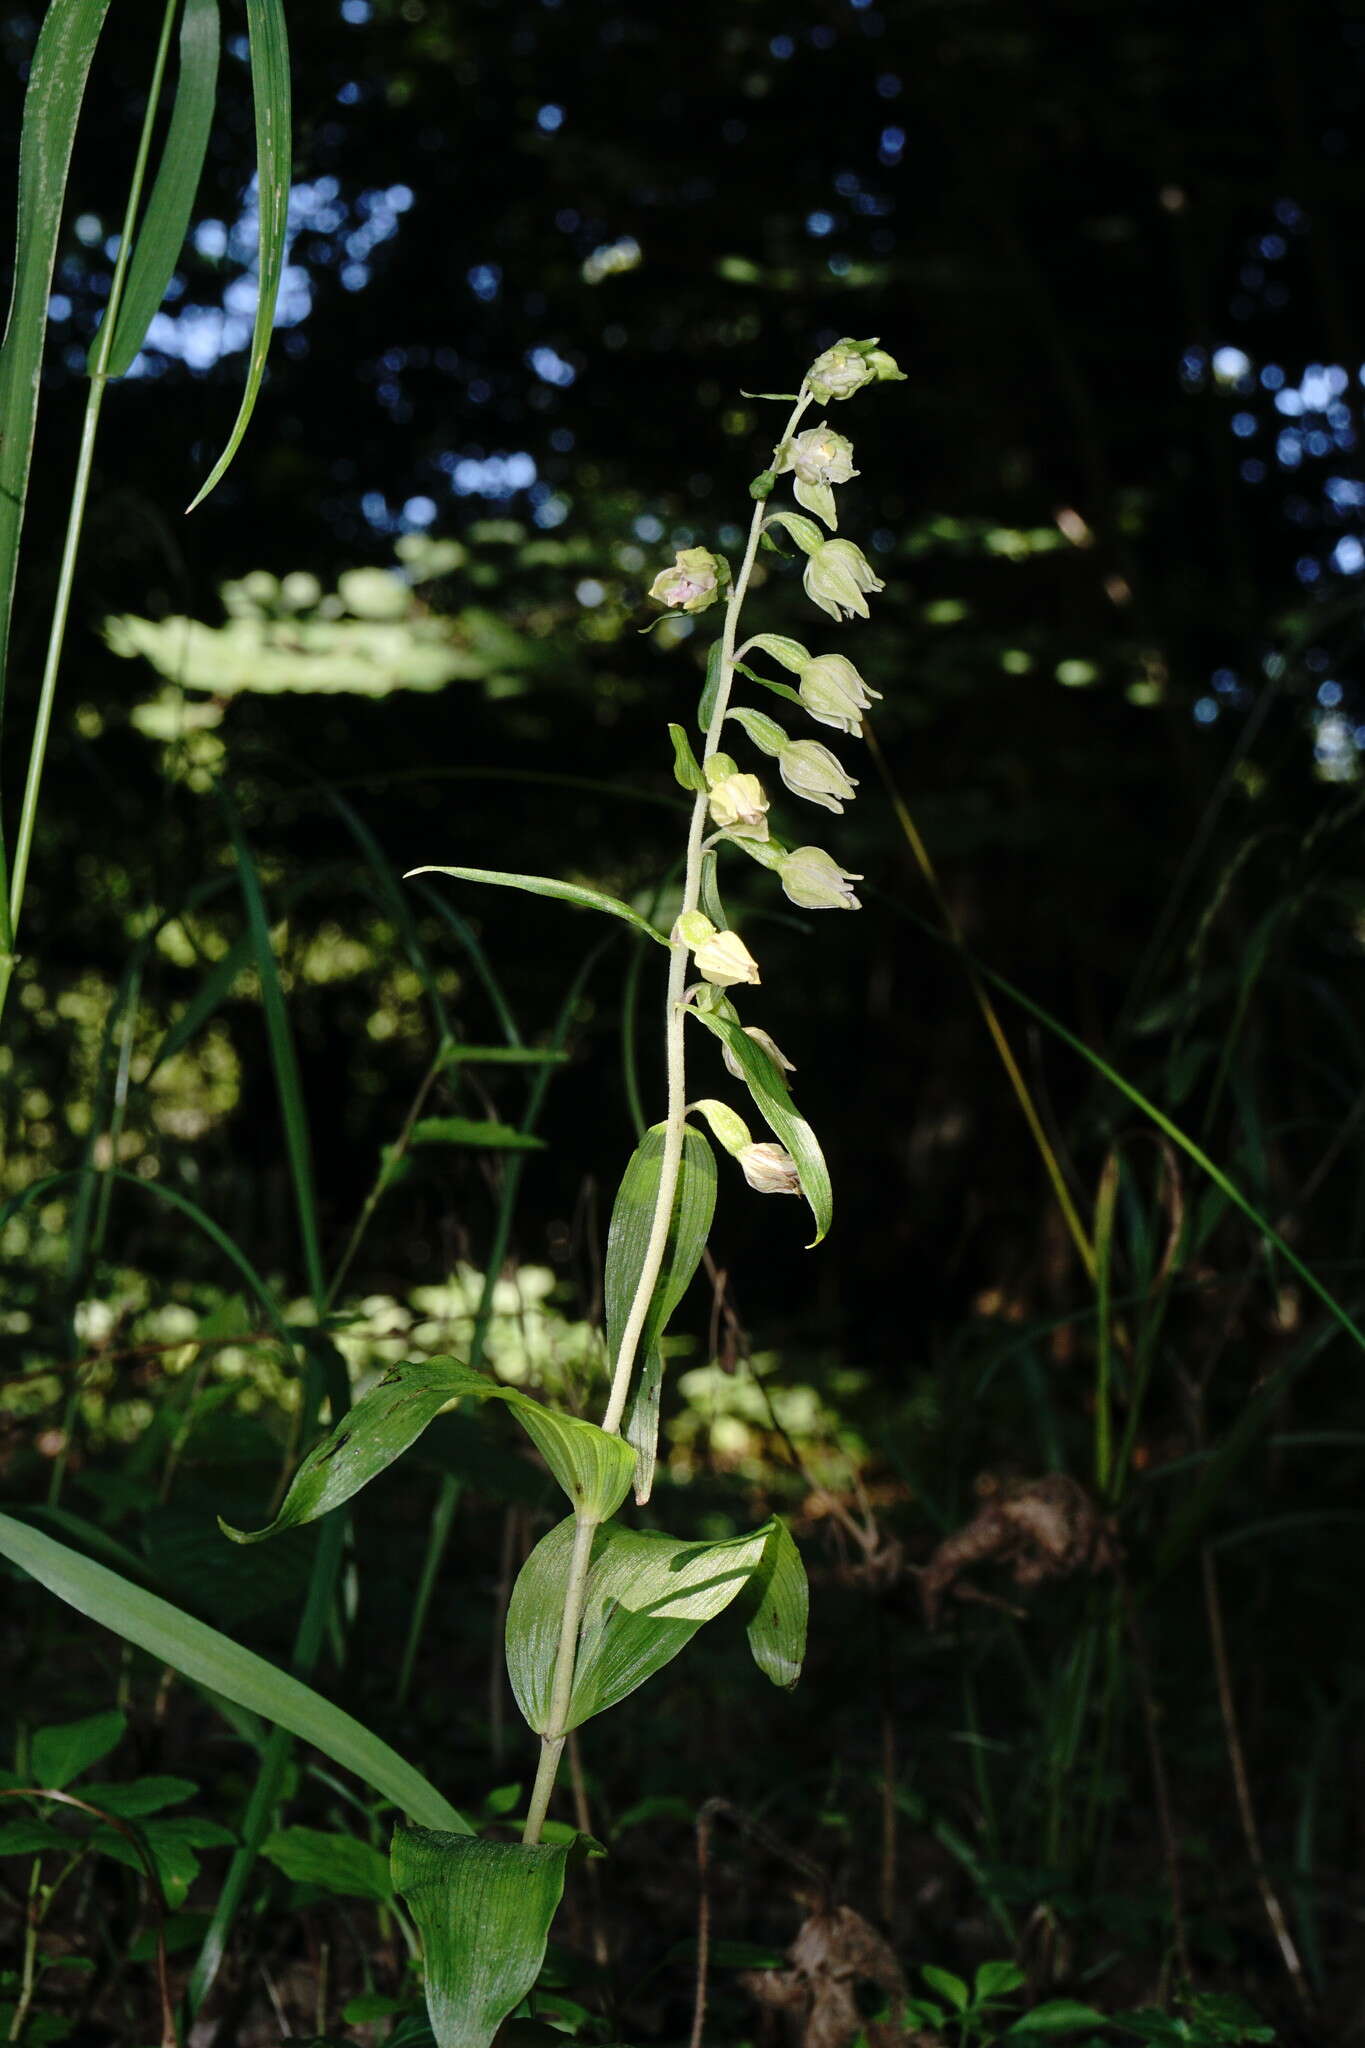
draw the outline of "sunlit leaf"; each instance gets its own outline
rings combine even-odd
[[[637,1452],[636,1499],[642,1502],[650,1495],[656,1454],[662,1358],[661,1343],[670,1318],[697,1270],[711,1226],[716,1192],[716,1167],[713,1152],[703,1133],[689,1126],[685,1131],[674,1208],[662,1264],[639,1343],[640,1376],[627,1423],[627,1437]],[[614,1367],[635,1294],[654,1220],[664,1153],[664,1125],[653,1126],[645,1133],[627,1165],[614,1203],[608,1238],[605,1277],[605,1312],[609,1362]]]
[[[391,1861],[393,1886],[404,1899],[422,1938],[427,2009],[438,2048],[488,2048],[501,2024],[532,1988],[540,1971],[551,1924],[562,1894],[570,1843],[527,1845],[486,1841],[419,1828],[399,1827],[394,1836]]]
[[[406,1450],[451,1400],[463,1398],[499,1400],[512,1409],[576,1509],[604,1518],[615,1512],[629,1487],[635,1464],[629,1446],[586,1421],[558,1413],[516,1389],[506,1387],[451,1357],[394,1364],[331,1432],[316,1443],[299,1466],[278,1514],[266,1527],[246,1533],[219,1519],[224,1533],[239,1543],[251,1543],[319,1518],[352,1497]]]
[[[291,99],[287,28],[281,0],[246,0],[256,137],[258,225],[257,302],[245,387],[238,413],[226,447],[188,509],[193,510],[213,490],[229,466],[245,434],[261,387],[286,252],[288,205],[292,176]]]
[[[201,177],[215,106],[220,34],[217,0],[185,0],[180,37],[180,69],[176,95],[161,161],[129,265],[104,374],[117,378],[127,371],[144,342],[149,325],[160,306],[183,247]],[[91,351],[91,363],[98,363],[101,342],[98,330]]]
[[[748,1640],[757,1665],[773,1683],[787,1690],[797,1684],[804,1659],[809,1609],[809,1591],[805,1569],[796,1545],[783,1521],[775,1517],[771,1524],[763,1557],[750,1583],[746,1599],[757,1595],[757,1603],[747,1623]]]
[[[0,1514],[0,1552],[66,1603],[197,1683],[303,1738],[423,1824],[465,1831],[469,1825],[426,1779],[369,1730],[296,1679],[154,1595],[9,1516]]]
[[[689,1013],[728,1047],[755,1104],[772,1131],[796,1163],[804,1195],[817,1225],[812,1247],[823,1239],[832,1223],[832,1190],[824,1157],[813,1130],[795,1108],[781,1070],[762,1047],[733,1019],[692,1006]]]
[[[3,694],[16,569],[32,454],[49,298],[72,148],[89,68],[110,0],[51,0],[42,21],[28,77],[19,147],[18,212],[13,289],[0,357],[0,698]],[[7,913],[0,908],[0,933]]]
[[[632,1531],[613,1524],[598,1529],[593,1540],[568,1725],[570,1729],[624,1699],[677,1654],[705,1622],[724,1611],[763,1566],[772,1522],[750,1535],[714,1542],[687,1542],[660,1533]],[[573,1520],[565,1520],[540,1541],[519,1574],[509,1607],[506,1636],[508,1670],[518,1704],[531,1729],[542,1733],[548,1725],[552,1684],[574,1528]]]
[[[456,866],[425,865],[406,872],[405,878],[426,874],[442,874],[453,878],[518,889],[533,894],[565,901],[579,907],[595,909],[620,918],[662,945],[668,946],[669,940],[650,921],[621,900],[587,886],[534,875]]]

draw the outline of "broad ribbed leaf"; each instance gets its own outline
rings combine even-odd
[[[676,1655],[706,1621],[723,1611],[762,1568],[773,1523],[749,1535],[718,1542],[687,1542],[660,1533],[631,1531],[612,1523],[594,1535],[568,1724],[570,1729],[623,1700]],[[543,1733],[548,1723],[553,1678],[574,1527],[570,1519],[557,1525],[535,1548],[518,1577],[509,1606],[506,1636],[508,1669],[517,1702],[531,1729]]]
[[[447,1829],[468,1831],[468,1824],[426,1779],[369,1730],[296,1679],[154,1595],[13,1518],[0,1513],[0,1552],[72,1607],[204,1687],[292,1732],[322,1751],[420,1822]]]
[[[555,1412],[518,1390],[502,1386],[461,1361],[445,1356],[395,1365],[302,1460],[276,1518],[259,1530],[246,1533],[219,1519],[222,1530],[237,1543],[252,1543],[322,1516],[352,1497],[406,1450],[452,1399],[500,1400],[513,1410],[574,1506],[603,1519],[615,1512],[627,1492],[635,1465],[629,1447],[588,1422]]]
[[[763,1558],[751,1582],[748,1598],[757,1595],[757,1604],[748,1621],[747,1632],[751,1651],[760,1669],[775,1684],[787,1690],[797,1684],[804,1659],[809,1606],[808,1582],[800,1554],[783,1521],[773,1518]]]
[[[764,1049],[733,1020],[690,1005],[690,1013],[729,1048],[755,1104],[775,1136],[795,1160],[803,1192],[816,1222],[816,1234],[810,1248],[822,1241],[832,1223],[832,1190],[825,1160],[814,1131],[794,1107],[782,1073]]]
[[[34,1734],[30,1758],[30,1770],[34,1781],[45,1788],[63,1789],[82,1772],[115,1749],[126,1731],[126,1718],[122,1712],[113,1709],[73,1722],[41,1728]]]
[[[710,1230],[716,1194],[716,1168],[713,1152],[703,1133],[688,1127],[685,1133],[672,1219],[664,1257],[637,1352],[642,1370],[625,1432],[637,1451],[636,1500],[642,1502],[649,1498],[655,1462],[662,1364],[661,1343],[670,1318],[697,1270]],[[614,1366],[639,1279],[657,1205],[664,1147],[664,1125],[648,1129],[627,1165],[615,1201],[609,1231],[605,1275],[605,1310],[609,1362]]]
[[[406,872],[404,879],[423,874],[442,874],[453,878],[518,889],[533,894],[565,901],[580,907],[595,909],[620,918],[666,947],[670,941],[650,921],[624,902],[588,886],[533,875],[458,866],[425,865]]]
[[[200,180],[215,107],[220,34],[217,0],[186,0],[180,35],[180,68],[175,101],[158,172],[128,269],[105,374],[117,378],[127,371],[143,344],[150,323],[160,306],[183,246]],[[91,351],[91,362],[97,362],[100,343],[98,330]]]
[[[438,2048],[488,2048],[502,2023],[533,1987],[543,1962],[550,1926],[562,1895],[570,1842],[525,1846],[399,1826],[392,1845],[391,1864],[394,1888],[404,1898],[422,1939],[427,2009]]]
[[[19,151],[18,212],[13,290],[0,358],[0,616],[0,699],[3,693],[15,578],[34,437],[47,312],[72,148],[89,68],[110,0],[50,0],[35,47],[26,90]],[[0,909],[0,931],[6,914]]]
[[[257,302],[246,380],[238,415],[223,453],[188,509],[193,510],[213,490],[229,466],[245,434],[261,387],[286,252],[288,207],[292,176],[291,95],[287,30],[281,0],[246,0],[256,135],[258,227]]]

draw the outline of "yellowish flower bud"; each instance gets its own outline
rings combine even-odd
[[[757,985],[761,979],[757,964],[737,934],[731,930],[718,932],[695,947],[696,966],[706,980],[719,987],[745,983]]]
[[[820,356],[807,373],[805,382],[814,397],[821,402],[848,398],[868,384],[877,381],[904,381],[903,374],[889,354],[878,347],[876,337],[861,341],[845,337]]]
[[[775,1143],[766,1142],[751,1144],[736,1156],[749,1186],[761,1193],[799,1195],[801,1191],[799,1173],[795,1162],[785,1148]]]
[[[767,816],[769,801],[757,776],[750,773],[732,773],[714,784],[710,790],[709,806],[711,819],[720,829],[745,836],[766,839],[769,831]]]

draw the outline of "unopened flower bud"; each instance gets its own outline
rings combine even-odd
[[[852,662],[842,655],[830,654],[817,657],[804,666],[799,678],[798,691],[806,709],[817,721],[854,735],[860,731],[863,711],[883,694],[869,688]]]
[[[843,802],[853,798],[857,785],[856,779],[849,777],[833,753],[822,744],[814,741],[793,741],[784,748],[778,763],[782,781],[791,792],[836,813],[842,813]]]
[[[663,570],[656,576],[648,594],[652,600],[670,609],[693,613],[703,611],[719,599],[729,581],[730,571],[726,560],[701,547],[678,551],[673,566]]]
[[[858,909],[860,905],[851,885],[864,877],[844,870],[821,847],[805,846],[788,853],[778,865],[777,871],[780,883],[789,900],[806,909]]]
[[[760,1026],[743,1026],[744,1034],[753,1040],[768,1056],[781,1071],[794,1072],[796,1067],[783,1053],[769,1033]],[[723,1062],[728,1072],[737,1079],[744,1079],[744,1071],[727,1043],[722,1043]]]
[[[795,1162],[785,1148],[776,1143],[764,1142],[750,1145],[738,1155],[738,1161],[748,1185],[760,1193],[799,1195],[801,1191],[799,1173]]]
[[[718,932],[695,947],[696,966],[705,979],[717,986],[724,987],[740,983],[759,984],[760,976],[757,964],[737,934],[731,930]]]
[[[805,382],[814,397],[821,402],[847,398],[872,381],[905,380],[893,358],[877,346],[877,337],[859,341],[845,337],[820,356],[807,373]]]
[[[767,817],[768,799],[757,776],[750,773],[733,773],[712,785],[709,801],[710,816],[719,829],[746,836],[766,839],[769,831]]]
[[[793,471],[796,479],[794,493],[798,502],[807,510],[817,515],[832,530],[838,526],[832,486],[843,483],[860,473],[852,467],[852,442],[823,424],[798,434],[780,450],[779,471]]]
[[[881,591],[884,586],[859,548],[848,540],[825,541],[807,557],[803,578],[805,591],[812,600],[838,622],[842,613],[869,617],[864,591]]]

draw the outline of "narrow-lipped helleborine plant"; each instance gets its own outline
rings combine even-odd
[[[676,779],[693,794],[680,911],[667,935],[625,903],[571,881],[462,867],[421,870],[553,896],[627,920],[670,953],[663,1021],[667,1079],[666,1116],[646,1133],[628,1164],[613,1208],[604,1280],[610,1384],[600,1425],[563,1415],[448,1358],[394,1366],[301,1464],[279,1514],[265,1531],[227,1533],[249,1542],[332,1509],[393,1460],[452,1399],[496,1397],[514,1410],[567,1496],[573,1512],[544,1537],[521,1570],[508,1609],[505,1650],[513,1692],[541,1748],[521,1844],[400,1824],[392,1849],[393,1878],[423,1935],[428,2009],[439,2048],[485,2048],[536,1980],[570,1856],[597,1846],[560,1828],[542,1841],[550,1797],[568,1733],[627,1696],[677,1654],[702,1624],[741,1598],[755,1661],[781,1687],[796,1682],[804,1649],[808,1589],[794,1541],[776,1517],[750,1535],[709,1543],[632,1530],[614,1518],[633,1484],[637,1503],[650,1497],[656,1452],[665,1325],[699,1265],[713,1214],[717,1165],[705,1128],[758,1192],[805,1196],[819,1242],[831,1224],[831,1189],[821,1149],[787,1091],[788,1061],[765,1030],[743,1024],[731,992],[760,981],[760,965],[725,916],[716,874],[719,850],[733,846],[772,871],[788,899],[805,909],[856,909],[855,876],[819,845],[788,846],[773,833],[764,781],[720,745],[728,724],[771,760],[790,795],[839,815],[857,786],[832,749],[730,699],[737,675],[759,683],[819,724],[855,738],[873,693],[850,660],[765,629],[740,642],[739,625],[759,547],[783,531],[803,553],[805,594],[834,622],[868,615],[868,595],[884,587],[857,545],[836,533],[835,488],[855,475],[851,442],[824,422],[802,427],[807,414],[901,373],[874,341],[840,340],[810,366],[769,464],[749,487],[756,503],[739,567],[701,546],[685,549],[655,578],[649,596],[676,615],[724,607],[700,702],[701,760],[678,723],[670,724]],[[689,1102],[685,1043],[689,1020],[719,1040],[726,1070],[744,1084],[771,1136],[756,1140],[737,1109],[710,1095]],[[795,686],[757,674],[748,662],[763,655],[789,673]],[[789,476],[800,511],[768,507]]]

